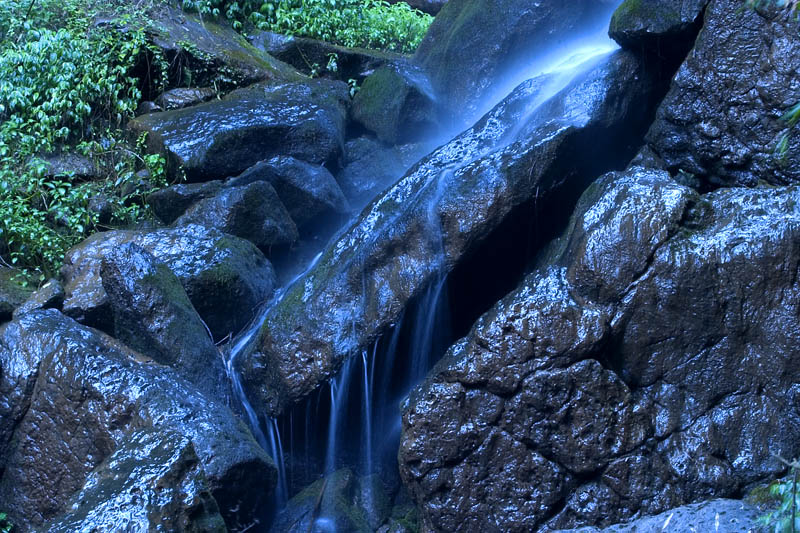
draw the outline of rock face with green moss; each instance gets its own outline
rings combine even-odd
[[[795,74],[800,68],[800,57],[796,52],[800,44],[796,20],[772,8],[757,11],[744,8],[739,0],[712,0],[706,10],[702,29],[693,49],[678,72],[647,136],[647,145],[670,171],[691,177],[704,187],[754,185],[760,181],[776,184],[800,182],[800,136],[790,133],[788,123],[780,118],[800,100],[800,82]]]
[[[8,268],[0,268],[0,320],[6,320],[10,319],[15,309],[22,305],[29,297],[33,291],[32,288],[24,286],[21,279],[18,279],[20,273],[14,269]]]
[[[189,438],[171,431],[145,430],[134,434],[88,477],[84,486],[76,495],[65,514],[48,523],[41,529],[42,533],[73,533],[77,531],[143,531],[160,530],[190,533],[223,533],[228,531],[220,514],[217,503],[209,491],[202,467]]]
[[[256,246],[245,240],[198,225],[188,225],[183,227],[144,231],[121,230],[97,234],[67,252],[62,270],[66,294],[63,311],[79,322],[110,331],[112,327],[108,298],[104,289],[100,272],[103,258],[113,250],[127,243],[135,243],[170,268],[180,281],[194,307],[217,339],[239,331],[250,319],[255,309],[272,295],[276,282],[275,273],[270,263]]]
[[[477,119],[485,107],[485,99],[491,97],[497,88],[506,86],[508,77],[523,71],[541,51],[551,50],[574,36],[604,29],[615,2],[608,0],[546,0],[535,2],[527,0],[450,0],[440,11],[415,55],[415,60],[429,76],[448,125],[465,126]]]
[[[643,48],[658,53],[668,53],[675,49],[679,53],[688,51],[702,21],[703,11],[710,0],[626,0],[614,13],[610,24],[609,35],[622,46],[634,49]]]
[[[179,171],[185,174],[189,181],[207,181],[237,175],[261,160],[278,155],[288,155],[314,164],[338,165],[343,150],[347,108],[349,101],[348,86],[342,82],[318,79],[299,82],[258,84],[232,92],[223,99],[184,109],[144,115],[132,121],[128,128],[136,135],[146,132],[148,146],[151,152],[165,154],[171,174],[176,177]]]
[[[628,155],[603,149],[603,142],[641,135],[644,125],[641,109],[653,108],[658,89],[645,65],[628,52],[613,55],[579,77],[548,104],[530,116],[526,111],[541,85],[535,80],[522,85],[479,123],[417,164],[407,175],[364,210],[358,220],[327,247],[317,265],[270,310],[252,353],[243,354],[236,360],[248,397],[257,410],[276,415],[317,388],[321,382],[330,377],[346,358],[365,349],[398,318],[405,306],[439,275],[452,269],[517,210],[541,210],[551,195],[580,190],[599,170],[624,163]],[[575,152],[589,149],[594,156],[576,159]]]
[[[166,265],[157,262],[153,256],[134,243],[128,243],[111,250],[109,254],[103,257],[100,270],[103,288],[108,296],[114,324],[113,331],[114,337],[128,346],[164,365],[171,367],[209,397],[225,403],[230,396],[228,383],[221,355],[214,343],[208,330],[196,312],[179,280]]]
[[[778,477],[784,468],[774,455],[793,455],[800,437],[800,412],[797,408],[800,330],[800,286],[796,283],[800,264],[800,192],[799,188],[724,189],[703,195],[674,181],[667,172],[636,168],[604,177],[584,194],[566,232],[522,284],[477,321],[468,336],[456,343],[405,403],[399,468],[429,530],[544,531],[588,525],[603,526],[712,497],[734,497],[758,480]]]
[[[437,104],[430,82],[421,70],[407,63],[396,63],[380,68],[366,79],[354,99],[352,112],[354,120],[376,135],[382,141],[389,144],[402,144],[434,136],[438,133]]]
[[[104,334],[78,324],[55,310],[28,313],[6,326],[0,338],[0,388],[8,390],[9,380],[20,388],[10,398],[15,406],[12,410],[13,435],[2,450],[3,474],[0,480],[0,498],[13,521],[25,531],[65,512],[72,496],[86,486],[89,474],[100,467],[99,476],[104,479],[108,466],[100,466],[140,430],[153,431],[168,435],[174,433],[190,442],[198,458],[207,487],[229,526],[250,522],[266,502],[276,479],[275,466],[244,425],[224,404],[207,398],[169,368],[156,363]],[[117,482],[124,488],[129,473],[125,461],[119,465]],[[203,487],[187,488],[187,495],[202,495]],[[3,417],[0,434],[7,437],[6,421]],[[188,480],[198,479],[190,473]],[[255,491],[256,486],[267,489]]]

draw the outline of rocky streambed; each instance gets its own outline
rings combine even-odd
[[[337,48],[346,69],[313,79],[304,75],[297,54],[326,54],[327,44],[260,33],[247,40],[230,29],[172,13],[152,34],[153,43],[176,55],[186,40],[207,64],[233,74],[240,88],[211,101],[200,88],[172,87],[128,126],[134,135],[146,131],[150,150],[166,155],[169,172],[187,179],[151,196],[159,226],[98,233],[68,252],[61,275],[34,292],[17,286],[4,271],[0,301],[0,505],[20,531],[676,531],[749,531],[760,512],[745,496],[787,472],[777,457],[795,457],[800,446],[800,141],[781,116],[800,99],[800,23],[778,8],[743,9],[739,0],[541,1],[449,0],[414,57]],[[361,90],[351,97],[344,77],[361,80]]]

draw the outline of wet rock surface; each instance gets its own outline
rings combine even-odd
[[[157,262],[153,256],[136,244],[128,243],[116,248],[103,258],[100,271],[103,287],[108,297],[114,322],[113,331],[114,337],[128,346],[160,363],[171,367],[211,398],[226,403],[230,395],[221,354],[214,344],[209,331],[195,311],[179,280],[166,265]]]
[[[85,324],[111,331],[111,315],[109,311],[107,294],[103,288],[100,272],[102,259],[114,249],[127,243],[135,243],[170,268],[180,281],[195,309],[217,339],[239,331],[251,318],[256,308],[273,294],[275,283],[275,274],[270,263],[252,243],[202,226],[190,225],[185,227],[150,231],[115,231],[94,235],[68,252],[62,270],[66,294],[64,313]]]
[[[19,276],[19,271],[9,268],[0,268],[0,320],[5,321],[10,320],[15,309],[22,305],[31,295],[33,291],[32,288],[24,286]]]
[[[342,153],[347,104],[349,100],[348,87],[342,82],[318,79],[299,82],[258,84],[234,91],[223,99],[184,109],[144,115],[132,121],[128,127],[134,134],[147,133],[148,149],[166,155],[171,175],[177,176],[180,168],[189,181],[207,181],[237,175],[261,160],[277,155],[288,155],[311,163],[336,165]]]
[[[591,527],[560,531],[559,533],[632,533],[651,531],[662,531],[666,533],[701,532],[705,531],[719,533],[752,533],[758,526],[758,520],[763,514],[758,508],[738,500],[717,499],[697,504],[692,504],[674,509],[655,516],[641,518],[626,524],[615,525],[602,529]]]
[[[224,188],[214,196],[201,200],[190,208],[174,223],[178,226],[198,225],[214,229],[248,240],[263,250],[268,250],[274,246],[291,245],[298,237],[298,229],[272,185],[263,181],[257,181],[244,185]]]
[[[188,438],[170,431],[150,431],[135,432],[106,462],[90,474],[84,486],[74,498],[68,511],[57,519],[46,524],[40,531],[71,533],[78,531],[144,531],[159,530],[204,533],[222,533],[227,531],[216,502],[209,491],[200,463]]]
[[[702,20],[704,9],[710,0],[627,0],[615,11],[610,24],[609,35],[622,46],[633,49],[643,49],[663,54],[668,53],[678,53],[684,55],[691,47]]]
[[[507,82],[507,76],[514,71],[522,70],[536,50],[552,49],[568,40],[572,36],[603,29],[614,6],[614,2],[599,0],[581,0],[570,2],[548,0],[532,3],[525,0],[450,0],[440,11],[415,55],[415,60],[429,76],[440,103],[444,109],[445,120],[463,126],[463,119],[474,119],[481,109],[482,101],[500,84]]]
[[[735,495],[758,480],[776,478],[783,468],[772,454],[795,454],[799,414],[795,400],[800,293],[796,281],[800,266],[798,189],[722,189],[704,196],[672,180],[666,172],[635,169],[606,177],[585,192],[568,231],[520,286],[478,321],[468,336],[455,344],[404,406],[400,463],[402,477],[420,507],[425,526],[436,530],[529,531],[609,524],[714,497]]]
[[[165,224],[171,224],[176,220],[193,205],[201,200],[212,197],[219,193],[223,187],[223,181],[211,181],[200,183],[177,184],[157,191],[149,196],[148,201],[157,217]]]
[[[13,317],[16,319],[19,315],[40,309],[44,309],[53,308],[60,309],[63,304],[65,296],[63,285],[57,279],[51,279],[41,287],[34,292],[31,296],[14,311]]]
[[[449,270],[507,217],[515,209],[538,197],[538,207],[563,186],[578,191],[588,176],[596,176],[599,170],[626,163],[604,157],[603,139],[618,142],[643,127],[641,110],[649,107],[656,91],[647,70],[631,55],[620,51],[582,75],[545,106],[529,111],[543,80],[526,83],[475,126],[416,165],[404,178],[364,210],[359,220],[326,249],[317,265],[269,312],[254,351],[236,359],[248,396],[257,409],[276,414],[307,394],[334,372],[345,358],[367,347],[398,317],[407,302],[426,288],[436,275]],[[575,151],[593,150],[578,162],[574,157]],[[616,156],[625,159],[624,151],[615,151]]]
[[[703,28],[692,51],[680,69],[647,137],[648,143],[670,171],[695,175],[706,188],[737,185],[751,186],[762,180],[772,184],[794,183],[800,179],[800,139],[794,135],[787,136],[787,150],[785,157],[775,156],[788,125],[780,117],[800,99],[800,81],[794,73],[800,68],[800,58],[793,52],[800,43],[796,20],[779,11],[742,9],[741,3],[734,0],[712,0],[706,9]]]
[[[332,174],[324,167],[307,163],[291,157],[279,156],[266,161],[260,162],[229,182],[228,186],[243,186],[250,183],[267,182],[273,187],[294,223],[306,233],[324,223],[349,212],[349,205],[341,189]]]
[[[205,397],[171,370],[147,359],[104,334],[84,327],[54,310],[28,313],[7,326],[1,340],[4,381],[8,368],[25,394],[18,400],[27,405],[18,421],[6,452],[5,468],[0,479],[0,500],[7,504],[10,518],[24,530],[61,515],[72,496],[86,484],[87,476],[128,442],[135,430],[174,432],[191,442],[205,476],[207,486],[228,524],[245,523],[258,513],[275,483],[275,466],[244,426],[227,407]],[[124,485],[125,469],[122,464],[118,481]],[[255,485],[268,488],[264,491],[250,490]],[[31,387],[31,375],[35,375],[35,386]]]
[[[399,144],[417,141],[434,136],[438,127],[437,114],[437,102],[431,84],[422,70],[407,63],[398,63],[381,67],[366,79],[354,98],[352,112],[354,120],[370,131],[376,134],[379,140],[389,144]]]

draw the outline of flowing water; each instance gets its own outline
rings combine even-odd
[[[425,376],[455,338],[449,323],[450,309],[447,275],[442,267],[420,297],[408,307],[398,321],[370,347],[347,359],[337,375],[303,402],[278,419],[267,418],[254,411],[245,394],[235,366],[236,358],[249,349],[271,306],[280,300],[288,288],[315,266],[319,254],[307,268],[274,297],[261,311],[248,329],[231,344],[226,363],[233,390],[257,440],[272,457],[277,465],[279,478],[275,498],[276,509],[280,509],[294,493],[320,477],[346,466],[363,476],[375,473],[387,478],[396,477],[396,456],[400,435],[400,403]],[[439,188],[456,170],[485,156],[503,145],[508,145],[525,133],[526,119],[579,75],[598,63],[617,47],[603,33],[579,40],[557,53],[546,54],[531,62],[530,68],[516,73],[517,79],[509,79],[504,94],[494,95],[494,102],[487,102],[486,110],[495,105],[521,81],[538,76],[543,82],[536,86],[535,96],[529,99],[518,123],[500,128],[503,133],[484,146],[455,146],[456,153],[447,154],[448,144],[438,149],[448,163],[426,178],[426,188]],[[444,266],[445,261],[441,227],[434,208],[441,195],[432,193],[426,224],[432,242],[438,241],[438,257],[431,257],[431,264]],[[321,530],[333,530],[333,522],[322,508],[315,525]],[[365,496],[367,506],[371,505],[372,492],[368,490]]]

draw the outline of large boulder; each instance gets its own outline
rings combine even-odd
[[[662,55],[669,52],[684,53],[690,48],[702,22],[702,16],[709,0],[625,0],[613,14],[608,34],[622,46],[633,49],[642,49],[658,53]]]
[[[560,94],[530,114],[529,106],[550,79],[527,82],[475,126],[416,165],[406,176],[364,210],[359,219],[325,250],[317,263],[269,312],[252,351],[235,358],[248,397],[257,409],[276,414],[306,395],[334,373],[345,359],[369,346],[437,276],[452,269],[514,212],[526,209],[529,220],[559,191],[568,196],[581,190],[590,179],[606,169],[625,165],[631,154],[619,149],[644,131],[643,111],[656,105],[651,73],[631,54],[620,52],[581,72]]]
[[[755,529],[763,512],[753,505],[738,500],[724,499],[717,499],[711,501],[683,506],[670,510],[658,515],[640,518],[625,524],[620,524],[604,528],[588,527],[570,530],[563,530],[555,533],[635,533],[653,531],[658,531],[666,533],[703,532],[728,533],[752,533]]]
[[[215,345],[208,330],[194,309],[179,280],[166,265],[157,262],[153,256],[134,243],[128,243],[114,249],[102,259],[101,268],[102,285],[109,299],[114,322],[113,336],[130,347],[162,364],[170,366],[208,396],[224,403],[228,400],[228,382],[221,354]]]
[[[380,68],[364,80],[361,88],[354,98],[352,111],[353,119],[368,130],[376,134],[381,141],[390,144],[401,144],[435,136],[438,132],[437,107],[436,97],[429,81],[421,69],[408,63],[394,63]]]
[[[323,76],[344,81],[353,80],[360,84],[363,79],[382,66],[389,63],[406,60],[406,56],[391,52],[377,50],[345,47],[314,39],[278,34],[262,30],[248,37],[249,41],[255,46],[307,75]]]
[[[26,314],[7,326],[1,338],[3,375],[10,371],[22,385],[31,383],[30,372],[19,369],[36,369],[35,387],[25,386],[20,402],[22,414],[5,453],[7,458],[0,482],[0,497],[13,522],[25,530],[60,515],[74,493],[84,487],[88,475],[128,441],[132,432],[139,430],[173,432],[190,440],[200,462],[209,489],[228,524],[248,523],[265,503],[276,480],[275,466],[242,423],[225,405],[207,398],[170,369],[153,362],[104,334],[80,325],[53,309]]]
[[[533,3],[527,0],[450,0],[440,11],[415,54],[415,60],[429,76],[447,120],[463,126],[476,119],[486,100],[497,88],[506,84],[510,75],[524,71],[541,51],[554,49],[590,32],[604,31],[616,2],[601,0],[578,0],[567,2],[560,0],[545,0]]]
[[[67,252],[61,272],[64,281],[66,296],[63,309],[66,314],[83,323],[111,331],[112,326],[108,298],[103,286],[100,271],[102,259],[115,249],[127,243],[137,244],[169,267],[181,282],[194,307],[218,340],[242,329],[252,317],[255,309],[272,295],[276,281],[274,270],[269,262],[253,243],[196,224],[183,227],[146,231],[115,231],[95,234]]]
[[[276,246],[290,245],[298,239],[298,231],[295,223],[270,182],[256,181],[244,185],[224,188],[214,196],[201,200],[190,208],[174,223],[178,226],[197,225],[215,229],[248,240],[263,250]]]
[[[425,525],[434,530],[537,531],[592,525],[605,526],[643,514],[658,513],[691,502],[736,495],[759,480],[776,478],[784,468],[773,455],[796,457],[800,435],[800,411],[797,400],[800,287],[796,281],[800,262],[800,189],[723,189],[703,196],[671,179],[668,172],[638,169],[606,176],[584,194],[567,232],[523,283],[477,322],[468,336],[455,344],[404,404],[400,472],[420,509]]]
[[[289,155],[311,163],[336,165],[342,153],[347,106],[350,100],[346,83],[321,79],[300,82],[258,84],[232,92],[223,99],[184,109],[143,115],[130,122],[129,127],[134,134],[146,133],[148,150],[166,155],[169,173],[174,176],[183,173],[189,181],[207,181],[237,175],[261,160],[277,155]]]
[[[296,81],[303,78],[294,69],[252,45],[239,33],[223,20],[217,20],[182,11],[166,4],[159,4],[148,11],[149,24],[146,29],[150,40],[164,55],[168,66],[168,82],[171,87],[208,87],[215,86],[222,90],[263,81]],[[143,77],[151,76],[151,72],[144,72]]]
[[[341,189],[332,174],[324,167],[307,163],[288,156],[279,156],[269,160],[260,162],[229,182],[229,186],[243,186],[250,183],[265,182],[271,184],[280,199],[286,207],[291,218],[300,229],[309,229],[325,221],[349,213],[349,205]]]
[[[182,183],[170,186],[151,193],[148,197],[148,202],[157,217],[165,224],[171,224],[176,220],[193,205],[201,200],[215,196],[222,190],[224,183],[220,180],[198,183]]]
[[[774,9],[752,10],[737,0],[712,0],[706,9],[703,28],[691,53],[681,67],[647,137],[648,146],[659,156],[670,171],[694,175],[704,187],[739,185],[751,186],[761,180],[774,184],[785,184],[800,181],[800,137],[791,133],[789,124],[780,118],[800,100],[800,78],[795,74],[800,68],[800,56],[794,52],[800,45],[800,38],[794,18],[779,14]],[[781,154],[781,141],[785,137],[787,142],[785,154]]]
[[[76,494],[66,512],[40,529],[44,533],[72,533],[80,531],[177,531],[189,533],[223,533],[227,531],[216,502],[209,492],[202,468],[190,440],[184,436],[168,430],[150,430],[134,433],[101,465],[89,475],[83,488]]]

